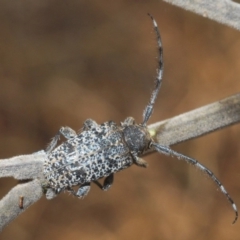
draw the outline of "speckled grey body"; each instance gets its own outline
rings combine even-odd
[[[127,145],[123,138],[122,127],[118,127],[114,122],[107,122],[106,123],[94,126],[90,129],[83,131],[75,137],[71,138],[55,149],[49,154],[49,160],[45,165],[44,171],[51,186],[58,191],[60,191],[65,188],[77,185],[81,185],[85,183],[94,181],[126,168],[132,165],[133,161]]]
[[[67,190],[79,197],[84,197],[90,189],[90,183],[93,182],[95,183],[104,190],[107,190],[113,182],[113,174],[130,166],[134,163],[145,168],[147,164],[144,160],[139,158],[138,155],[142,153],[148,148],[151,141],[151,137],[147,130],[146,126],[135,124],[133,118],[129,117],[119,126],[115,123],[111,121],[99,125],[94,121],[90,119],[86,120],[83,128],[79,134],[76,134],[75,131],[67,127],[62,127],[57,135],[53,139],[47,150],[48,154],[48,159],[44,164],[44,174],[48,182],[48,187],[56,194],[64,190]],[[68,140],[56,148],[54,149],[61,134],[66,137]],[[104,177],[106,177],[103,187],[97,180]],[[79,190],[76,192],[71,188],[76,185],[80,186]]]

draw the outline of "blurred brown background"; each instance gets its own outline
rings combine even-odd
[[[80,129],[85,118],[91,118],[100,123],[110,119],[119,122],[131,114],[139,123],[142,119],[142,112],[149,99],[157,67],[157,46],[152,24],[147,14],[149,12],[156,18],[162,35],[165,65],[164,82],[150,123],[165,119],[221,99],[238,92],[240,88],[240,32],[210,20],[159,1],[137,1],[117,0],[113,1],[61,0],[8,1],[2,0],[0,6],[0,159],[33,152],[43,149],[61,126],[70,126],[74,129]],[[83,201],[65,193],[50,201],[43,198],[8,226],[0,235],[0,239],[36,240],[49,239],[161,239],[165,240],[208,239],[240,239],[240,220],[233,226],[234,213],[226,199],[210,179],[186,163],[156,153],[144,158],[151,164],[147,170],[134,166],[127,170],[116,174],[114,186],[107,192],[100,191],[94,184],[89,194]],[[240,125],[236,125],[203,137],[172,147],[177,151],[196,158],[211,169],[224,184],[236,203],[240,207],[239,143],[240,137]],[[17,183],[12,179],[0,179],[1,198]]]

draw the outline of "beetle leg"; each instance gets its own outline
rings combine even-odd
[[[49,145],[47,146],[46,151],[48,153],[49,153],[54,149],[57,144],[57,143],[59,140],[61,135],[62,135],[67,139],[69,139],[75,137],[77,135],[75,131],[69,127],[61,127],[57,134],[55,135]]]
[[[90,190],[90,183],[85,183],[85,184],[80,186],[76,193],[74,191],[74,195],[80,198],[84,198],[88,193]]]
[[[86,130],[90,130],[95,129],[99,126],[95,121],[91,119],[87,119],[83,124],[83,131]]]
[[[49,188],[46,190],[46,197],[49,201],[50,200],[56,197],[57,195],[57,194],[53,189]]]
[[[103,185],[96,180],[94,180],[93,183],[94,183],[101,189],[103,189]]]
[[[67,127],[61,127],[59,131],[66,139],[68,139],[76,137],[76,135],[77,135],[75,131],[69,127],[65,126]]]
[[[123,126],[129,126],[134,124],[135,123],[135,119],[132,117],[128,117],[124,120],[125,121],[121,123],[121,126],[125,127]]]
[[[93,181],[98,187],[105,191],[106,191],[110,188],[113,183],[114,179],[114,175],[113,173],[111,174],[105,178],[104,183],[103,185],[97,181],[98,180]]]
[[[112,121],[108,121],[107,124],[109,127],[110,128],[113,130],[116,130],[118,127],[116,123]]]
[[[114,179],[114,174],[113,173],[111,174],[107,177],[105,178],[104,183],[102,189],[105,191],[109,189],[113,183]]]
[[[134,162],[137,166],[146,168],[148,165],[148,163],[143,159],[136,156],[134,156]]]

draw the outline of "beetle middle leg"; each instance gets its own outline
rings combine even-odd
[[[105,191],[106,191],[112,186],[114,179],[114,175],[113,173],[111,174],[105,178],[103,185],[96,180],[94,182],[98,187]]]
[[[90,183],[88,183],[90,182],[86,183],[82,185],[81,185],[77,191],[76,193],[71,187],[67,187],[66,190],[75,196],[79,198],[83,198],[87,195],[90,190]]]
[[[76,135],[77,135],[75,131],[69,127],[61,127],[57,134],[55,135],[50,143],[46,149],[46,152],[49,153],[54,149],[57,144],[57,143],[60,139],[60,136],[63,135],[66,139],[70,139],[71,138],[76,137]]]
[[[84,185],[80,186],[76,194],[77,197],[82,198],[86,196],[90,190],[90,183],[85,183]]]
[[[91,119],[87,119],[83,124],[83,130],[90,130],[98,128],[99,125],[93,120]]]

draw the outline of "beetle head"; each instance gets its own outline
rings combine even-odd
[[[149,149],[149,146],[152,141],[149,133],[146,127],[142,125],[132,124],[134,125],[125,126],[123,129],[124,138],[131,152],[134,152],[138,154],[142,153],[148,149]]]

